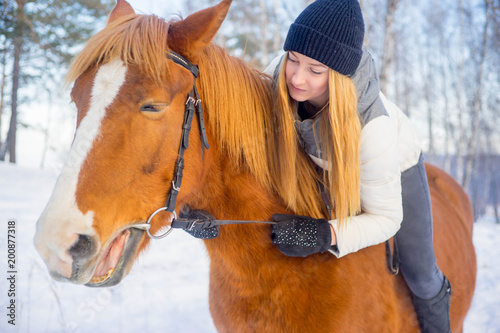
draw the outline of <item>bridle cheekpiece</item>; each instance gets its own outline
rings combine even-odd
[[[195,112],[197,113],[199,122],[199,127],[202,143],[202,151],[204,155],[204,148],[209,149],[209,146],[204,125],[203,110],[196,84],[196,80],[199,74],[199,70],[197,66],[193,64],[180,55],[172,51],[168,51],[166,56],[177,64],[185,68],[191,72],[194,78],[193,87],[188,96],[185,104],[184,123],[183,121],[182,131],[177,160],[175,164],[174,174],[167,200],[164,206],[155,211],[149,218],[146,223],[150,225],[152,218],[158,213],[162,211],[166,211],[174,214],[174,220],[178,219],[175,211],[176,199],[181,187],[184,165],[184,153],[189,145],[189,134],[191,129],[191,125]],[[151,238],[163,238],[171,232],[172,226],[163,234],[158,236],[151,234],[149,228],[145,229]]]
[[[166,56],[177,64],[182,66],[191,72],[194,78],[193,87],[188,96],[185,105],[184,122],[182,127],[182,131],[177,160],[175,165],[174,174],[171,186],[165,206],[158,209],[152,213],[146,222],[134,225],[132,227],[146,231],[151,238],[158,239],[165,237],[171,232],[173,228],[179,228],[188,230],[209,228],[219,225],[257,223],[276,224],[276,222],[270,221],[229,220],[220,220],[194,219],[178,218],[175,208],[177,196],[181,188],[184,165],[184,153],[189,144],[189,135],[195,111],[198,116],[200,133],[202,142],[202,157],[204,154],[204,148],[209,149],[204,122],[203,111],[196,84],[196,80],[199,73],[199,68],[180,55],[172,51],[168,51]],[[154,216],[163,210],[172,213],[174,216],[169,229],[160,235],[154,235],[150,232],[151,222]]]

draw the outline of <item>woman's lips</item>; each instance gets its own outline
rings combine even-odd
[[[305,92],[306,90],[298,88],[292,84],[289,85],[291,86],[293,91],[300,93]]]

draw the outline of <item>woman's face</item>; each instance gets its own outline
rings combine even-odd
[[[299,102],[307,101],[315,107],[320,108],[324,106],[327,103],[329,94],[328,81],[328,76],[329,68],[318,61],[296,52],[289,52],[285,70],[285,76],[286,82],[290,96],[295,100]]]

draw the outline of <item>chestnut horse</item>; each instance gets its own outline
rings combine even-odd
[[[35,243],[53,278],[89,286],[108,286],[116,284],[129,272],[135,259],[150,241],[143,224],[156,209],[163,206],[172,183],[183,127],[186,99],[197,82],[207,123],[206,134],[211,149],[202,149],[201,117],[194,117],[184,164],[182,187],[177,198],[176,211],[186,206],[204,210],[218,218],[269,221],[273,213],[286,212],[321,214],[321,199],[316,195],[302,195],[295,204],[286,202],[272,181],[273,147],[281,132],[274,127],[270,79],[211,43],[230,6],[229,0],[181,19],[168,22],[153,15],[136,15],[127,1],[119,0],[109,18],[107,26],[90,40],[71,65],[68,78],[75,81],[71,96],[78,110],[77,127],[72,147],[51,198],[37,223]],[[391,275],[386,267],[384,244],[367,248],[339,259],[327,252],[303,258],[283,256],[271,242],[269,225],[255,223],[222,226],[219,237],[204,241],[211,260],[209,290],[210,309],[215,325],[220,332],[419,332],[418,325],[408,289],[401,275]],[[440,267],[452,283],[451,326],[453,332],[460,332],[473,295],[476,275],[476,262],[472,239],[473,214],[467,195],[453,179],[435,167],[427,166],[434,213],[436,255]],[[173,219],[172,213],[161,211],[151,222],[151,234],[160,233]],[[174,61],[172,51],[199,66],[200,75],[195,81],[191,72]],[[307,174],[296,177],[308,179]]]

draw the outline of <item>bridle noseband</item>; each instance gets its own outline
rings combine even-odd
[[[185,107],[184,119],[177,160],[175,164],[174,174],[171,186],[165,206],[158,209],[152,213],[146,222],[133,225],[132,227],[146,231],[151,238],[158,239],[165,237],[171,232],[173,228],[180,228],[190,230],[208,228],[218,225],[249,223],[263,223],[274,224],[277,222],[263,221],[231,220],[207,220],[178,218],[175,210],[176,200],[181,187],[184,165],[184,153],[189,144],[189,134],[191,129],[191,125],[195,112],[197,113],[202,144],[202,157],[204,154],[204,148],[209,149],[204,122],[203,111],[196,84],[196,80],[199,74],[199,68],[180,55],[172,51],[168,51],[166,56],[177,64],[182,66],[191,72],[194,78],[193,87],[188,95]],[[150,232],[151,222],[154,216],[162,211],[166,211],[172,213],[174,217],[168,230],[160,235],[154,235]]]

